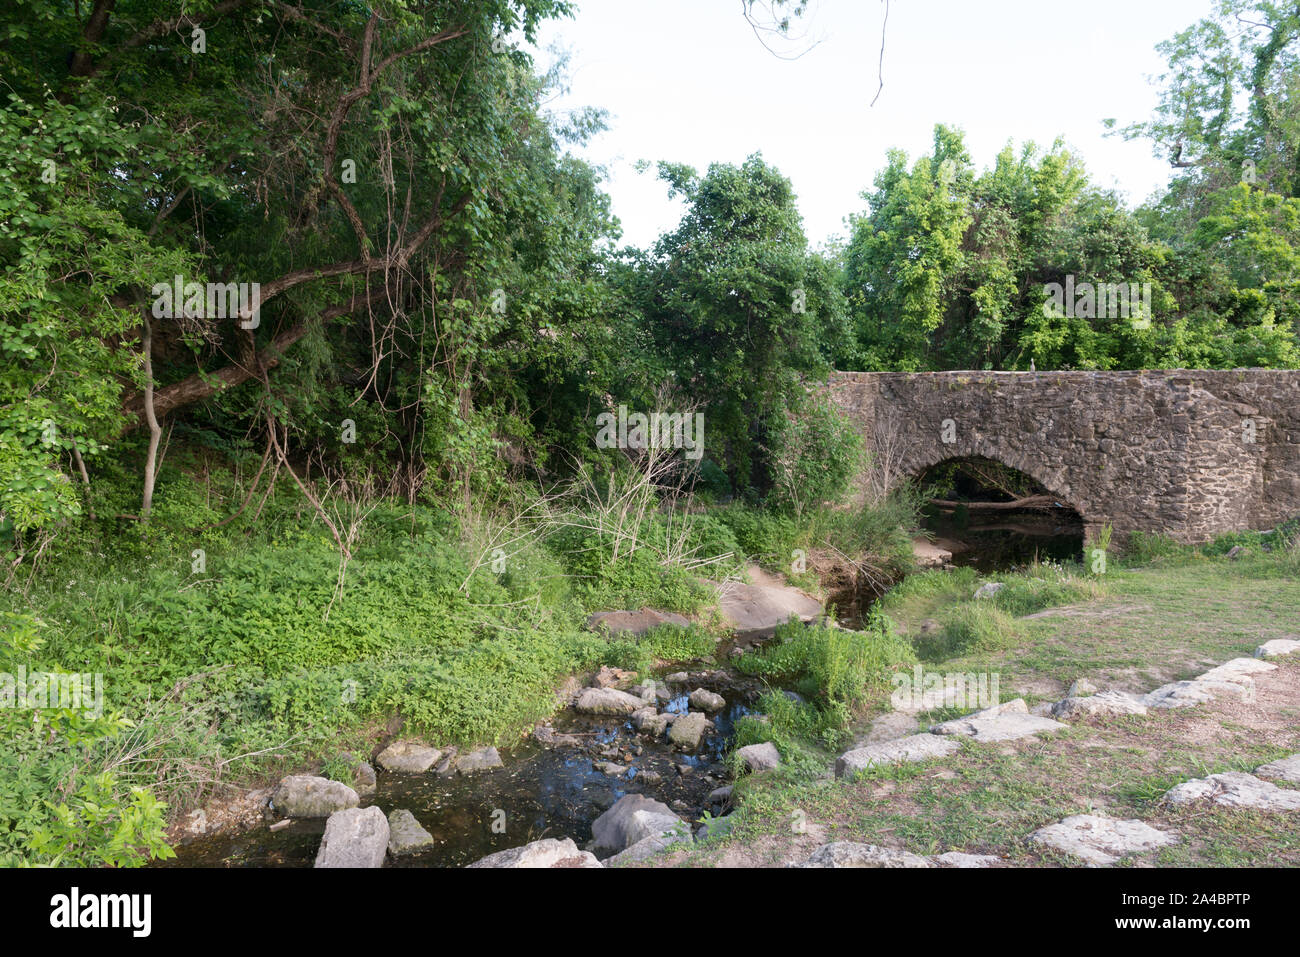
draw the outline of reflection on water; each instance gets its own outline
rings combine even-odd
[[[1082,560],[1084,528],[1077,514],[1070,510],[1007,512],[984,512],[959,509],[954,512],[929,508],[925,516],[924,527],[935,535],[938,546],[953,552],[953,565],[972,567],[984,573],[1003,571],[1026,565],[1036,560],[1064,562]]]

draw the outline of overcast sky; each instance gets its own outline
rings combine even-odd
[[[610,111],[610,128],[581,153],[608,170],[607,189],[628,243],[645,246],[677,223],[681,210],[652,172],[638,174],[632,167],[639,159],[686,162],[703,171],[712,161],[737,163],[756,150],[793,181],[807,235],[814,246],[846,230],[843,217],[866,206],[860,196],[885,163],[887,149],[899,146],[913,158],[929,149],[934,123],[962,127],[977,168],[988,166],[1009,139],[1049,145],[1059,135],[1083,158],[1096,183],[1118,187],[1134,205],[1168,182],[1168,161],[1153,156],[1150,143],[1104,136],[1102,119],[1113,116],[1122,124],[1149,117],[1157,99],[1151,80],[1165,68],[1153,46],[1211,12],[1208,0],[890,0],[882,92],[875,106],[883,6],[882,0],[813,0],[801,50],[820,42],[795,61],[778,59],[763,46],[741,14],[741,0],[581,0],[576,18],[550,23],[539,39],[538,66],[550,60],[544,49],[554,42],[571,51],[571,92],[551,107],[596,106]]]

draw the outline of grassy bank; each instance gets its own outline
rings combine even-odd
[[[1291,657],[1259,680],[1257,700],[1248,704],[1231,695],[1194,708],[1136,716],[1076,719],[1066,731],[1013,744],[981,745],[963,740],[960,753],[942,761],[875,768],[850,783],[826,775],[833,751],[822,765],[797,765],[747,780],[732,835],[693,850],[688,859],[694,864],[762,865],[802,859],[821,843],[834,840],[867,842],[929,855],[950,850],[992,854],[1021,865],[1078,863],[1027,841],[1033,830],[1074,813],[1097,813],[1140,820],[1180,833],[1180,843],[1126,863],[1253,866],[1300,865],[1300,841],[1288,816],[1201,806],[1176,811],[1159,802],[1169,787],[1189,779],[1223,771],[1249,770],[1300,750],[1300,662]],[[1072,681],[1086,677],[1098,686],[1143,693],[1169,681],[1189,678],[1234,657],[1249,655],[1268,638],[1300,636],[1300,585],[1296,547],[1281,548],[1276,537],[1249,537],[1243,552],[1226,557],[1241,535],[1200,548],[1148,543],[1097,577],[1080,568],[1031,568],[1024,574],[996,576],[1006,586],[991,598],[972,598],[981,580],[967,571],[930,572],[910,578],[881,603],[924,661],[944,671],[1000,673],[1003,700],[1023,695],[1030,704],[1061,698]],[[920,715],[922,726],[951,715],[937,712]]]
[[[522,491],[490,513],[343,495],[329,503],[335,523],[353,531],[345,551],[295,489],[282,483],[265,499],[237,512],[248,490],[234,473],[172,463],[164,472],[153,521],[147,526],[105,516],[54,547],[34,573],[22,571],[0,599],[6,630],[0,642],[0,673],[59,671],[103,675],[103,716],[7,709],[0,713],[0,863],[130,863],[167,851],[160,837],[166,820],[202,803],[223,783],[257,784],[308,766],[346,774],[341,752],[369,753],[378,737],[395,729],[440,744],[509,743],[556,708],[555,688],[569,675],[609,665],[642,672],[653,663],[711,658],[719,631],[706,612],[717,597],[707,581],[741,575],[748,560],[818,542],[872,545],[886,563],[903,563],[896,513],[786,519],[739,505],[704,510],[685,501],[669,508],[647,487],[581,488],[546,499]],[[661,629],[639,642],[592,634],[582,624],[592,611],[648,606],[698,617],[691,629]],[[106,482],[95,504],[101,517],[125,510]]]

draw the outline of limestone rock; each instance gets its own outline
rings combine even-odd
[[[725,699],[720,695],[702,688],[698,688],[689,695],[688,703],[691,707],[703,712],[716,712],[722,710],[726,705]]]
[[[1098,866],[1113,864],[1123,856],[1173,844],[1178,841],[1177,835],[1159,830],[1138,820],[1117,820],[1097,815],[1076,815],[1034,831],[1030,840],[1053,847]]]
[[[682,750],[693,751],[697,749],[708,725],[707,718],[700,712],[691,712],[676,718],[673,722],[668,735],[673,744]]]
[[[318,868],[379,868],[383,863],[390,839],[389,824],[380,808],[372,806],[363,809],[354,807],[334,812],[329,816],[314,866]]]
[[[434,837],[421,826],[410,810],[398,809],[391,812],[387,818],[389,831],[388,852],[395,857],[413,853],[434,843]]]
[[[947,852],[934,858],[934,862],[943,867],[966,869],[973,869],[993,867],[1001,863],[1001,858],[993,855],[975,855],[958,852]]]
[[[589,868],[602,866],[592,853],[579,850],[571,838],[558,839],[542,839],[517,848],[507,849],[487,856],[469,865],[470,868]]]
[[[1259,646],[1255,652],[1255,658],[1263,658],[1283,656],[1300,651],[1300,640],[1286,639],[1272,639]]]
[[[1066,694],[1067,698],[1081,697],[1097,694],[1099,690],[1089,679],[1083,678],[1073,682]]]
[[[834,842],[819,847],[801,867],[808,868],[929,868],[934,866],[928,859],[908,852],[889,849],[867,844],[847,842]]]
[[[956,741],[930,734],[917,734],[905,738],[868,745],[845,753],[837,760],[835,770],[836,777],[851,777],[858,772],[876,765],[900,762],[917,762],[950,755],[960,748]]]
[[[625,610],[595,613],[588,617],[584,626],[591,631],[603,631],[612,635],[629,634],[637,638],[642,637],[652,629],[667,624],[685,627],[690,625],[689,620],[679,614],[663,612],[648,608],[643,608],[638,611],[629,611]]]
[[[317,776],[303,775],[292,775],[281,780],[272,795],[271,800],[277,810],[289,817],[308,818],[327,818],[337,811],[357,807],[360,799],[355,790],[342,783]]]
[[[502,767],[503,763],[496,748],[489,746],[469,752],[456,758],[454,767],[457,773],[464,775],[480,771]]]
[[[773,769],[779,766],[781,762],[780,754],[774,743],[767,742],[744,746],[736,752],[749,772],[759,772]]]
[[[1083,697],[1068,697],[1056,703],[1052,708],[1052,714],[1058,718],[1067,719],[1099,714],[1106,715],[1145,715],[1148,710],[1141,697],[1117,691],[1106,691]]]
[[[1290,757],[1266,764],[1256,769],[1254,773],[1257,777],[1262,778],[1285,781],[1300,784],[1300,753]]]
[[[982,586],[975,591],[973,598],[976,599],[989,598],[996,594],[1004,588],[1005,584],[1001,582],[991,582]]]
[[[797,588],[785,585],[781,580],[754,566],[747,570],[754,584],[732,581],[716,584],[719,592],[719,612],[731,629],[745,637],[755,637],[773,634],[776,628],[794,618],[807,622],[821,615],[823,611],[821,603]]]
[[[607,811],[595,820],[592,827],[594,849],[620,852],[648,837],[653,837],[677,831],[684,826],[684,822],[666,805],[640,794],[628,794],[622,798]]]
[[[679,831],[645,837],[606,860],[603,866],[614,867],[644,861],[663,852],[678,843],[691,843],[691,837],[687,834]]]
[[[1069,726],[1048,718],[1029,714],[1024,699],[1018,698],[963,717],[938,724],[931,728],[931,734],[968,736],[979,742],[990,743],[1015,740],[1045,732],[1065,730]]]
[[[1285,789],[1252,775],[1239,772],[1227,772],[1185,782],[1169,790],[1163,800],[1174,805],[1185,805],[1204,799],[1224,807],[1247,808],[1270,812],[1300,810],[1300,790]]]
[[[600,715],[626,715],[644,707],[644,703],[640,698],[614,688],[589,688],[583,690],[575,706],[580,713]]]
[[[384,749],[377,757],[377,763],[389,772],[424,773],[436,764],[443,754],[441,750],[410,742],[396,742]]]
[[[375,769],[368,762],[361,762],[353,772],[353,787],[359,796],[365,797],[375,793],[377,786],[377,779]]]

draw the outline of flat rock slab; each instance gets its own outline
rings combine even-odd
[[[303,818],[327,818],[337,811],[357,807],[360,799],[355,790],[342,783],[317,776],[303,775],[293,775],[282,779],[273,792],[270,800],[276,809],[288,817]]]
[[[593,822],[593,849],[620,852],[649,837],[656,837],[669,833],[677,833],[686,829],[682,820],[666,805],[640,794],[627,794]]]
[[[388,847],[390,836],[389,824],[380,808],[373,806],[365,808],[351,808],[335,812],[329,816],[314,866],[318,868],[377,868],[382,866]]]
[[[1252,684],[1254,676],[1276,670],[1277,665],[1254,658],[1241,657],[1229,661],[1199,676],[1196,680],[1203,682],[1230,682],[1245,685]]]
[[[1222,681],[1218,682],[1208,682],[1197,679],[1175,682],[1164,685],[1143,696],[1143,702],[1148,708],[1169,709],[1189,707],[1210,701],[1218,693],[1226,692],[1238,694],[1242,693],[1244,686],[1238,683]]]
[[[1065,719],[1097,715],[1144,715],[1148,713],[1148,709],[1142,697],[1117,691],[1104,691],[1093,695],[1068,697],[1056,703],[1052,708],[1052,713],[1055,717]]]
[[[1300,790],[1285,789],[1252,775],[1240,772],[1228,772],[1190,781],[1176,786],[1166,793],[1165,801],[1174,805],[1184,805],[1204,800],[1226,807],[1252,809],[1271,812],[1300,810]]]
[[[377,756],[377,763],[387,771],[407,773],[425,773],[437,763],[443,754],[441,750],[411,742],[398,742],[390,745]]]
[[[521,869],[544,868],[598,868],[602,866],[593,854],[580,850],[571,838],[558,839],[542,839],[517,848],[508,849],[487,856],[469,865],[470,868],[506,868]]]
[[[823,612],[822,603],[801,590],[784,584],[781,580],[756,567],[749,567],[748,572],[755,584],[736,582],[726,582],[719,585],[719,612],[731,629],[747,637],[769,635],[793,617],[806,622],[819,617]]]
[[[955,741],[931,734],[918,734],[895,740],[871,744],[845,753],[837,759],[835,773],[837,777],[851,777],[860,771],[878,765],[900,762],[918,762],[950,755],[959,750],[960,745]]]
[[[805,868],[930,868],[935,866],[930,860],[915,854],[867,844],[848,842],[834,842],[820,847],[802,864],[797,866]]]
[[[434,837],[421,826],[411,811],[404,809],[399,809],[391,812],[387,817],[389,830],[388,852],[395,857],[413,853],[434,843]]]
[[[1277,657],[1291,654],[1300,651],[1300,640],[1286,639],[1273,639],[1262,644],[1255,650],[1255,658]]]
[[[624,610],[595,613],[588,617],[584,626],[591,631],[603,631],[612,635],[629,634],[637,638],[642,637],[651,630],[666,624],[682,627],[689,627],[690,621],[681,615],[647,608],[634,611]]]
[[[1276,780],[1280,780],[1300,784],[1300,753],[1259,767],[1254,772],[1257,777]]]
[[[766,742],[741,747],[737,753],[746,769],[752,772],[759,772],[773,769],[779,766],[781,762],[780,754],[774,743]]]
[[[641,698],[613,688],[587,688],[582,691],[575,705],[576,710],[582,713],[598,715],[626,715],[645,707],[645,703]]]
[[[1066,725],[1047,717],[1030,714],[1024,700],[1017,698],[999,705],[979,711],[967,716],[942,723],[931,728],[932,734],[968,736],[979,742],[990,743],[1014,740],[1046,732],[1054,732],[1067,729]]]
[[[1117,820],[1096,815],[1074,815],[1058,823],[1041,828],[1031,835],[1031,840],[1048,845],[1098,866],[1111,865],[1124,856],[1174,844],[1179,840],[1178,835],[1159,830],[1138,820]]]
[[[901,738],[919,732],[919,726],[914,712],[895,710],[881,715],[873,720],[869,731],[863,744],[868,744],[884,742]]]
[[[934,863],[942,867],[966,869],[972,869],[993,867],[1002,863],[1002,858],[992,855],[975,855],[959,852],[947,852],[933,858]]]

